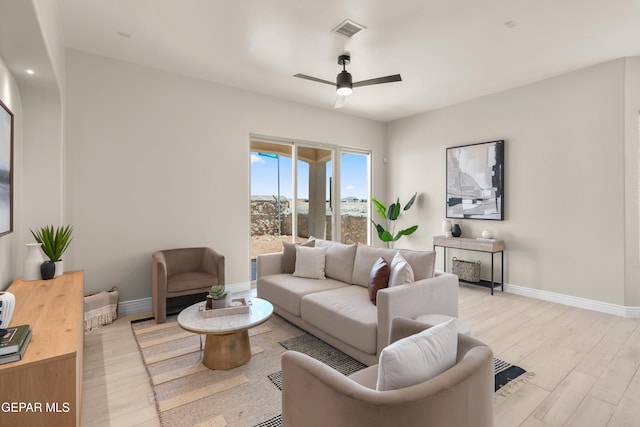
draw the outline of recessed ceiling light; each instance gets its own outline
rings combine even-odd
[[[512,20],[505,22],[504,25],[509,28],[513,28],[517,26],[517,22],[513,20]]]
[[[35,71],[31,69],[26,69],[28,70],[25,70],[27,74],[31,75],[35,74]]]
[[[117,33],[118,37],[119,36],[130,39],[132,36],[131,34],[119,31]]]

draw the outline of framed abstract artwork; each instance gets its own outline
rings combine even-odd
[[[464,219],[504,220],[504,140],[494,141],[447,148],[446,153],[446,217]]]
[[[10,233],[13,231],[13,169],[13,114],[4,103],[0,100],[0,236]]]

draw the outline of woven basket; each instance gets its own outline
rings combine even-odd
[[[472,262],[470,261],[458,260],[455,256],[452,260],[453,263],[452,268],[452,273],[457,275],[460,279],[469,282],[480,282],[480,273],[481,265],[480,261]]]

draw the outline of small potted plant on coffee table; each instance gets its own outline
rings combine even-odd
[[[206,298],[206,308],[209,309],[226,308],[226,294],[224,285],[213,285],[210,290]]]

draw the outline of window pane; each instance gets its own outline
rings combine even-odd
[[[350,153],[343,153],[341,156],[341,169],[340,173],[341,185],[340,221],[341,227],[341,241],[344,243],[353,243],[358,242],[366,244],[368,240],[368,199],[369,191],[368,154]]]
[[[291,180],[292,172],[291,152],[292,147],[288,145],[252,142],[251,159],[251,259],[255,259],[258,254],[278,252],[282,249],[282,240],[291,241],[291,210],[292,184]]]
[[[332,151],[320,148],[299,146],[297,150],[298,163],[297,178],[297,234],[298,240],[305,240],[311,236],[323,239],[331,239],[331,215],[329,199],[331,176]]]

